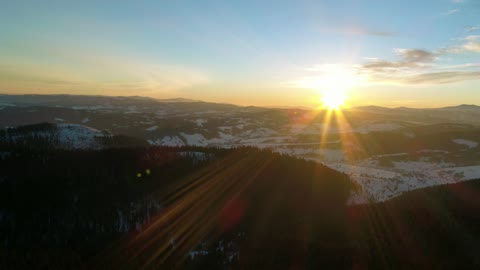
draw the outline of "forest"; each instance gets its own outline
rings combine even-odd
[[[416,269],[469,268],[480,267],[478,240],[480,235],[480,199],[480,181],[473,181],[412,191],[386,202],[364,205],[348,205],[347,201],[352,191],[358,188],[347,176],[320,164],[249,147],[226,149],[187,147],[178,148],[143,146],[126,147],[121,144],[98,150],[62,150],[49,147],[30,147],[28,141],[21,144],[3,144],[0,159],[0,269],[250,269],[254,268],[303,269],[333,268],[338,269],[382,269],[389,268]]]

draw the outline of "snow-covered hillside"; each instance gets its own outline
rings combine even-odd
[[[44,143],[48,143],[52,147],[56,147],[60,149],[100,149],[104,147],[104,141],[101,140],[112,135],[83,125],[62,123],[63,124],[44,124],[20,128],[7,129],[1,139],[6,141],[19,142],[29,140],[34,143],[39,140]]]
[[[453,142],[457,144],[465,145],[469,148],[476,148],[478,145],[478,143],[474,141],[463,139],[454,139]]]
[[[108,134],[92,128],[86,126],[75,124],[57,124],[57,132],[59,141],[59,145],[64,148],[73,149],[98,149],[102,147],[100,139],[106,136],[110,136]]]

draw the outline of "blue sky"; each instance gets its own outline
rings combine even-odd
[[[57,93],[123,95],[141,95],[159,98],[181,97],[249,105],[290,105],[311,106],[318,102],[322,94],[331,91],[346,91],[349,105],[377,104],[375,105],[426,107],[470,103],[480,104],[480,0],[375,1],[116,1],[18,1],[3,1],[0,15],[0,93]]]

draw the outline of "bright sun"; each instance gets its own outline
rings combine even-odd
[[[337,110],[344,106],[348,97],[346,92],[350,93],[352,89],[362,85],[367,81],[367,77],[365,75],[361,75],[353,68],[343,65],[322,65],[314,68],[311,72],[315,72],[319,75],[305,77],[295,82],[298,86],[316,90],[320,96],[320,100],[324,108],[328,108],[330,110]]]
[[[324,107],[326,107],[331,110],[336,110],[343,106],[345,102],[346,97],[344,92],[340,90],[333,90],[329,91],[326,91],[323,93],[321,101],[322,101]]]

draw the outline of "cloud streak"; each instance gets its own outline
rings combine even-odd
[[[445,12],[439,15],[444,16],[450,16],[460,12],[460,9],[454,8],[456,9],[451,9],[446,12]]]
[[[351,27],[347,27],[331,28],[325,28],[321,29],[321,31],[326,32],[335,32],[343,34],[351,35],[366,36],[390,37],[398,35],[396,34],[398,33],[387,31],[385,31],[377,29],[372,29],[355,26]]]
[[[464,45],[463,43],[463,47],[466,51],[475,52],[480,52],[480,36],[478,35],[474,35],[476,36],[469,36],[465,38],[466,43]]]
[[[398,61],[391,61],[376,59],[371,60],[367,63],[362,66],[363,69],[367,71],[380,72],[389,72],[398,71],[404,69],[421,68],[426,67],[436,59],[436,55],[433,53],[425,50],[419,49],[395,49],[394,51],[401,59]]]
[[[480,35],[470,35],[458,40],[462,42],[456,45],[444,48],[439,49],[438,52],[440,54],[458,54],[471,52],[475,53],[479,53],[480,51]]]
[[[476,80],[480,79],[480,71],[473,71],[469,72],[465,71],[451,71],[449,72],[438,72],[421,74],[414,76],[409,77],[404,79],[405,83],[410,84],[444,84],[451,83],[468,80]]]
[[[354,78],[361,78],[362,86],[379,84],[382,85],[436,85],[460,82],[470,80],[480,80],[480,64],[476,63],[465,63],[450,65],[439,65],[437,62],[440,57],[449,54],[454,54],[462,52],[480,52],[480,36],[469,36],[462,39],[463,43],[454,47],[432,51],[421,49],[394,49],[393,52],[399,59],[395,61],[375,58],[368,58],[365,63],[358,65],[331,64],[317,65],[311,68],[305,69],[311,72],[317,72],[317,78],[314,74],[296,81],[302,82],[307,80],[314,81],[318,78],[321,78],[322,74],[334,67],[339,70],[348,70],[350,74],[353,74],[349,80],[354,80]]]
[[[479,30],[480,30],[480,26],[469,26],[471,27],[467,27],[466,30],[466,31],[470,33],[475,32]]]
[[[480,52],[479,36],[471,36],[464,39],[466,43],[451,50],[433,52],[421,49],[395,49],[394,53],[400,57],[400,61],[389,61],[377,59],[364,64],[358,69],[358,74],[368,74],[372,83],[384,83],[413,85],[428,84],[442,84],[453,83],[468,80],[476,80],[480,79],[480,71],[478,71],[478,64],[472,63],[461,64],[445,67],[434,64],[440,56],[449,53],[458,53],[458,50]],[[442,69],[447,71],[437,71]]]

